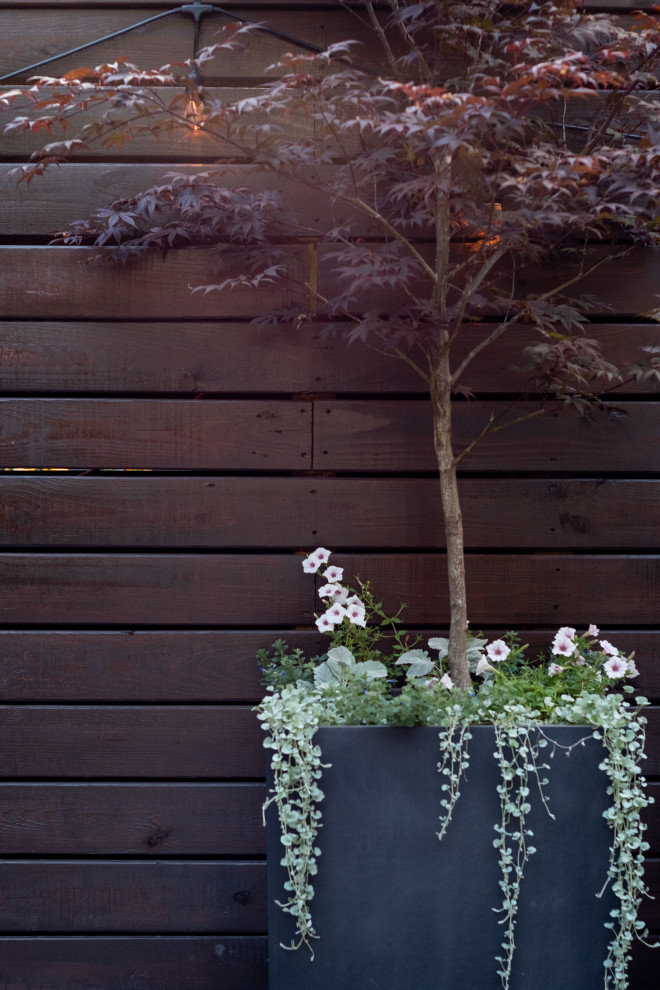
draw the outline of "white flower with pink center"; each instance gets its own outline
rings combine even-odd
[[[453,682],[449,674],[445,672],[440,679],[440,683],[449,690],[452,690],[454,686]]]
[[[340,623],[346,615],[346,610],[340,603],[335,603],[327,609],[325,614],[330,617],[334,624]]]
[[[489,671],[493,671],[494,669],[483,655],[479,660],[475,671],[477,675],[482,675]]]
[[[592,623],[588,626],[587,635],[597,637],[601,634],[598,627]]]
[[[510,654],[510,649],[502,639],[494,641],[486,647],[486,652],[490,660],[496,662],[504,660]]]
[[[600,640],[600,646],[602,651],[614,657],[619,657],[619,650],[615,647],[607,640]]]
[[[313,574],[317,572],[321,566],[322,562],[320,561],[312,555],[311,555],[303,560],[302,565],[303,569],[305,573]]]
[[[576,636],[576,629],[572,627],[561,627],[558,631],[555,638],[559,636],[565,637],[571,639]]]
[[[328,598],[335,602],[342,604],[346,603],[349,597],[348,589],[339,584],[332,584],[328,583],[319,589],[318,593],[321,598]]]
[[[331,555],[331,551],[323,547],[319,547],[313,552],[311,556],[315,558],[321,563],[327,563]]]
[[[612,679],[616,679],[624,676],[628,669],[628,664],[624,659],[617,655],[618,656],[611,656],[609,660],[603,665],[604,672]]]
[[[566,657],[570,657],[576,653],[576,647],[571,638],[561,634],[561,632],[558,632],[553,642],[552,649],[553,654]]]
[[[337,567],[333,565],[324,571],[324,576],[327,581],[331,583],[336,583],[341,582],[343,575],[343,568]]]
[[[344,605],[346,615],[351,623],[362,627],[366,627],[366,611],[364,605],[358,600],[354,601],[347,601]]]
[[[555,676],[563,671],[564,667],[555,663],[551,663],[548,668],[548,673],[551,677]]]
[[[632,656],[627,660],[627,677],[633,678],[639,675],[639,671]]]
[[[320,632],[331,632],[334,630],[336,623],[327,612],[317,618],[315,623]]]

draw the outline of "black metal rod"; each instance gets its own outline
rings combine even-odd
[[[245,24],[254,24],[259,31],[266,33],[310,52],[321,53],[324,49],[257,22],[241,16],[216,5],[196,2],[180,6],[150,17],[137,23],[118,30],[66,51],[19,69],[0,77],[1,83],[64,58],[80,53],[90,48],[128,33],[134,30],[174,14],[181,13],[192,15],[195,23],[194,51],[197,55],[201,19],[204,14],[220,14]]]
[[[126,34],[136,29],[180,11],[181,8],[174,8],[165,12],[155,15],[140,22],[116,31],[67,51],[47,58],[0,77],[0,83],[56,61],[79,53],[104,42]]]

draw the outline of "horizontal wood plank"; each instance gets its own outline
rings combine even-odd
[[[0,90],[0,96],[8,95],[0,107],[1,154],[6,161],[21,162],[48,146],[61,141],[79,140],[83,143],[68,156],[78,161],[124,162],[229,161],[241,163],[252,157],[258,141],[256,125],[280,124],[289,139],[308,140],[313,136],[313,120],[305,106],[300,105],[278,121],[273,114],[250,117],[251,133],[245,134],[242,120],[235,118],[229,129],[225,124],[224,110],[254,96],[259,87],[252,84],[204,88],[205,104],[210,116],[219,112],[221,121],[214,127],[209,120],[203,127],[194,127],[181,116],[187,91],[184,84],[139,89],[142,100],[140,110],[113,111],[111,125],[98,134],[96,126],[109,108],[104,98],[68,116],[66,129],[52,119],[60,112],[57,106],[51,112],[42,107],[35,109],[33,101],[25,94],[16,95],[18,89],[7,82]],[[50,134],[42,128],[35,132],[24,126],[24,118],[40,118],[49,117]],[[118,112],[121,116],[121,140],[117,140]],[[15,129],[6,129],[17,117],[20,122]]]
[[[16,474],[0,476],[0,545],[7,547],[82,547],[280,548],[317,544],[331,547],[416,548],[444,547],[446,541],[436,479],[405,478],[155,477],[147,475],[87,476]],[[462,479],[459,484],[467,548],[647,550],[650,532],[660,528],[660,482],[653,480],[579,479]]]
[[[247,990],[267,990],[267,941],[265,936],[224,936],[220,939],[209,936],[101,937],[91,935],[86,937],[0,937],[0,946],[6,990],[25,990],[26,986],[47,986],[49,990],[183,990]],[[657,953],[637,942],[632,953],[630,990],[657,990]]]
[[[0,623],[61,624],[182,625],[227,625],[237,627],[254,624],[271,627],[280,623],[293,625],[312,621],[313,591],[297,556],[174,554],[132,555],[128,554],[0,554]]]
[[[5,466],[41,466],[89,469],[96,468],[205,469],[214,467],[237,470],[298,470],[307,468],[311,459],[311,407],[307,402],[214,401],[115,399],[0,399],[0,465]]]
[[[88,163],[82,164],[70,163],[48,171],[29,185],[18,181],[17,165],[0,165],[0,229],[4,237],[19,236],[47,236],[67,228],[73,221],[91,216],[94,212],[118,199],[130,198],[155,185],[161,185],[168,181],[166,176],[173,171],[191,176],[210,172],[218,185],[255,191],[276,190],[286,206],[310,228],[310,233],[324,230],[349,215],[346,208],[331,204],[326,193],[310,189],[301,182],[236,164],[208,168],[182,163],[156,164]],[[319,171],[321,181],[330,182],[334,173],[329,167]]]
[[[0,864],[4,887],[0,898],[0,931],[124,931],[129,928],[136,932],[220,932],[224,933],[257,932],[265,930],[265,867],[259,863],[154,863],[11,861]],[[660,910],[655,901],[645,901],[640,912],[645,921],[654,928],[660,926]],[[651,861],[647,868],[648,880],[656,890],[660,873],[658,861]]]
[[[300,648],[310,658],[321,654],[330,645],[327,637],[315,632],[275,629],[264,631],[126,631],[0,630],[0,695],[5,702],[149,702],[256,703],[263,695],[256,658],[258,649],[269,649],[276,638],[283,638],[291,648]],[[654,700],[660,701],[660,632],[649,630],[629,630],[603,625],[602,634],[626,655],[634,652],[641,672],[635,689]],[[547,654],[559,621],[551,629],[524,629],[524,642],[529,644],[528,657]],[[489,639],[501,637],[502,627],[482,630]],[[446,628],[424,631],[422,641],[432,635],[446,635]]]
[[[267,940],[265,936],[99,936],[89,935],[85,937],[66,936],[52,937],[8,936],[0,937],[0,950],[3,990],[23,990],[27,987],[38,987],[50,990],[248,990],[267,990]]]
[[[534,294],[551,294],[567,281],[581,274],[580,281],[570,287],[571,298],[589,297],[591,302],[590,315],[611,320],[613,312],[629,319],[636,319],[657,309],[657,299],[660,292],[660,247],[634,247],[621,256],[621,246],[590,246],[569,262],[552,257],[520,269],[515,275],[514,294],[522,299]],[[410,287],[385,289],[368,285],[352,307],[360,313],[376,307],[380,310],[394,310],[409,304]],[[321,296],[331,298],[337,293],[337,275],[332,246],[323,246],[319,251],[318,283]],[[511,291],[511,271],[503,261],[500,284],[503,300]],[[432,282],[420,280],[413,288],[421,298],[432,298]],[[420,245],[420,250],[433,264],[433,251],[429,245]],[[456,247],[456,261],[465,258],[465,252]],[[344,261],[348,273],[342,278],[350,278],[350,265]]]
[[[93,259],[108,255],[109,249],[61,247],[30,247],[6,246],[0,248],[1,289],[5,299],[5,317],[15,319],[41,318],[116,319],[229,318],[251,316],[293,304],[310,305],[301,286],[307,282],[308,248],[303,245],[289,245],[285,261],[291,277],[272,285],[268,283],[255,290],[218,293],[191,292],[192,287],[218,282],[209,269],[213,255],[206,249],[176,250],[166,256],[148,255],[125,267],[111,266]],[[611,318],[612,311],[631,318],[655,309],[660,288],[660,248],[637,248],[624,257],[605,263],[581,282],[579,292],[597,296],[603,303],[602,315]],[[520,290],[526,293],[547,291],[575,269],[568,265],[538,265],[521,275]],[[337,287],[333,268],[321,254],[319,272],[319,292],[329,295]],[[361,305],[398,305],[396,298],[377,291],[372,298],[361,300]],[[585,264],[599,263],[608,248],[589,248]]]
[[[504,430],[480,443],[461,464],[461,471],[511,471],[654,472],[660,470],[660,405],[649,402],[632,403],[620,402],[610,414],[600,414],[595,421],[554,403],[548,403],[542,415]],[[315,423],[314,467],[318,470],[360,471],[368,460],[371,471],[419,471],[436,470],[429,405],[416,401],[375,400],[318,402]],[[487,428],[492,414],[495,427],[528,415],[540,407],[532,403],[482,400],[458,404],[455,409],[454,447],[456,455]],[[639,437],[649,438],[640,444]]]
[[[321,328],[312,326],[260,329],[248,323],[214,322],[6,321],[0,343],[0,391],[15,395],[23,391],[77,393],[160,393],[239,392],[427,393],[426,383],[405,362],[356,343],[346,346],[340,336],[324,336]],[[536,340],[530,328],[514,328],[472,363],[463,384],[474,392],[527,392],[532,384],[529,373],[521,369],[524,348]],[[585,335],[598,341],[607,360],[621,367],[642,362],[648,355],[644,349],[660,346],[660,326],[651,324],[585,324]],[[456,347],[455,364],[488,332],[489,326],[467,325]],[[624,392],[658,392],[657,381],[637,382],[626,380]]]
[[[88,554],[0,553],[0,622],[13,625],[104,624],[160,626],[165,625],[243,625],[312,624],[313,592],[296,556],[269,556],[169,554]],[[495,558],[481,553],[467,554],[468,590],[472,625],[513,627],[564,624],[653,625],[657,620],[657,587],[660,580],[660,557],[655,555],[509,554]],[[441,624],[449,617],[444,553],[341,555],[349,573],[372,580],[379,595],[396,611],[402,599],[409,603],[405,616],[407,623]],[[599,588],[600,615],[594,614],[594,588]]]
[[[299,646],[315,657],[327,646],[327,638],[317,633],[273,629],[262,632],[193,630],[175,631],[97,631],[91,632],[0,630],[0,697],[7,702],[37,702],[68,701],[254,703],[262,697],[256,653],[261,648],[268,649],[276,638],[284,636],[292,647]],[[658,635],[657,646],[660,690],[660,639]],[[650,638],[642,636],[641,642],[648,643]]]
[[[50,2],[37,16],[34,9],[0,9],[0,35],[4,41],[6,54],[2,74],[9,73],[138,23],[167,9],[168,4],[158,3],[159,10],[145,12],[135,3],[123,9],[104,4],[95,7],[87,3],[84,17],[77,16],[66,6],[60,9]],[[40,69],[20,74],[19,79],[29,78],[35,74],[60,75],[82,65],[95,66],[124,56],[142,68],[154,68],[189,58],[193,51],[193,22],[191,17],[173,14],[73,56],[62,58]],[[331,2],[324,10],[287,9],[287,3],[255,11],[233,3],[231,10],[241,17],[264,24],[295,39],[321,47],[349,38],[360,40],[366,45],[362,57],[376,65],[377,47],[367,45],[372,33],[369,27]],[[252,79],[265,74],[265,70],[284,51],[295,50],[295,45],[258,31],[243,52],[223,52],[220,60],[204,66],[205,81]],[[233,22],[232,16],[202,17],[200,35],[200,47],[213,44],[220,28]]]
[[[378,238],[384,235],[383,226],[343,201],[330,198],[329,190],[337,179],[338,166],[322,166],[307,173],[301,170],[294,179],[265,170],[263,166],[219,161],[211,165],[191,164],[185,161],[147,162],[115,162],[81,161],[74,157],[73,161],[47,171],[29,184],[19,180],[22,173],[18,164],[0,164],[0,231],[4,238],[47,237],[66,229],[77,220],[90,217],[116,200],[130,199],[149,188],[167,183],[172,172],[193,177],[203,175],[220,187],[247,189],[256,193],[269,190],[277,194],[293,219],[289,221],[281,220],[283,232],[289,236],[320,236],[339,225],[350,224],[355,236]],[[591,101],[582,98],[575,104],[559,105],[553,113],[557,123],[566,122],[567,115],[579,124],[592,121],[595,109]],[[193,150],[211,151],[199,142],[205,140],[198,134],[187,133],[171,151],[170,156]],[[416,228],[408,232],[411,236],[426,240],[433,235],[430,228],[423,234]],[[165,135],[165,150],[158,149],[160,158],[167,158],[167,139]],[[95,149],[100,157],[112,157],[112,153]],[[660,98],[657,93],[649,93],[647,99]],[[133,148],[129,142],[124,150],[128,154]],[[10,134],[3,140],[16,141]]]
[[[196,782],[189,784],[68,784],[0,783],[0,855],[60,855],[79,856],[140,855],[152,857],[200,855],[211,856],[242,856],[265,855],[265,830],[262,823],[262,806],[266,793],[264,784],[221,784]]]
[[[261,808],[266,796],[264,784],[72,784],[2,783],[0,787],[0,855],[67,855],[71,856],[138,855],[157,857],[186,855],[229,856],[265,855],[266,845]],[[651,856],[660,853],[660,812],[657,801],[660,796],[660,783],[651,783],[648,791],[656,800],[644,813]]]
[[[260,862],[163,862],[141,863],[133,861],[14,861],[0,862],[2,885],[0,892],[0,930],[7,932],[176,932],[219,933],[264,932],[266,923],[265,868]]]
[[[91,935],[86,937],[0,937],[0,946],[6,990],[25,990],[25,986],[46,986],[51,990],[183,990],[247,990],[267,990],[267,942],[265,936],[224,936],[220,939],[208,936],[100,937]],[[635,943],[632,954],[630,990],[657,990],[657,953],[639,943]]]
[[[4,706],[0,707],[0,741],[3,753],[3,776],[7,781],[23,778],[54,779],[101,778],[115,779],[222,778],[260,779],[265,775],[266,761],[262,730],[254,712],[248,707],[182,706]],[[660,774],[660,708],[650,708],[648,713],[646,774]]]
[[[104,253],[98,249],[58,247],[0,247],[0,296],[3,300],[4,316],[10,318],[125,319],[138,318],[165,319],[228,318],[252,316],[260,312],[267,312],[303,299],[299,290],[294,290],[289,283],[263,284],[259,289],[221,293],[192,292],[194,286],[211,284],[238,272],[224,271],[221,276],[213,275],[211,254],[206,250],[174,251],[167,255],[149,255],[125,266],[95,260]],[[286,265],[296,281],[305,282],[306,248],[291,246],[287,250]]]
[[[468,594],[468,615],[472,628],[485,628],[491,625],[507,628],[567,624],[586,627],[592,622],[611,628],[617,625],[654,625],[657,620],[657,588],[660,577],[660,557],[653,555],[529,554],[506,554],[494,558],[486,554],[468,553],[466,559]],[[386,610],[396,611],[402,602],[407,602],[402,624],[439,623],[448,617],[445,554],[337,554],[336,563],[344,568],[348,581],[355,573],[363,580],[370,580],[378,598],[385,602]],[[598,589],[597,604],[594,600],[594,589]]]
[[[0,737],[3,755],[2,777],[15,779],[23,777],[46,778],[259,778],[265,774],[265,758],[261,743],[261,731],[254,712],[247,706],[178,706],[0,706]]]

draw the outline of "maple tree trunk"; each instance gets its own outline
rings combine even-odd
[[[463,523],[458,491],[457,474],[452,445],[451,395],[449,361],[446,351],[442,347],[431,368],[430,388],[434,433],[434,445],[438,466],[446,542],[447,568],[450,608],[449,657],[450,675],[455,686],[467,690],[471,689],[471,680],[467,663],[467,605],[464,554]]]
[[[452,443],[452,388],[449,330],[447,325],[440,330],[439,338],[429,356],[429,387],[432,409],[434,436],[434,447],[437,461],[446,540],[447,572],[450,607],[449,658],[450,675],[455,686],[467,690],[472,686],[467,660],[467,607],[462,516],[459,498],[456,467]],[[433,297],[441,312],[445,310],[449,292],[450,247],[451,233],[449,203],[439,195],[435,210],[435,281]],[[451,163],[437,153],[433,161],[435,174],[440,181],[446,181],[451,171]]]

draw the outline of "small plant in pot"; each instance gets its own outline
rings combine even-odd
[[[324,547],[304,559],[304,570],[322,575],[317,627],[331,638],[328,653],[310,660],[281,641],[258,655],[267,693],[258,711],[272,755],[268,797],[271,988],[325,990],[333,986],[403,988],[504,987],[625,988],[632,942],[649,936],[637,913],[643,896],[644,830],[640,815],[650,801],[642,772],[646,700],[627,682],[638,674],[634,658],[623,656],[593,625],[581,632],[568,626],[558,630],[544,657],[527,660],[525,647],[513,633],[494,641],[469,636],[467,654],[472,686],[466,691],[451,680],[447,639],[412,637],[400,628],[400,616],[387,617],[368,584],[350,587]]]

